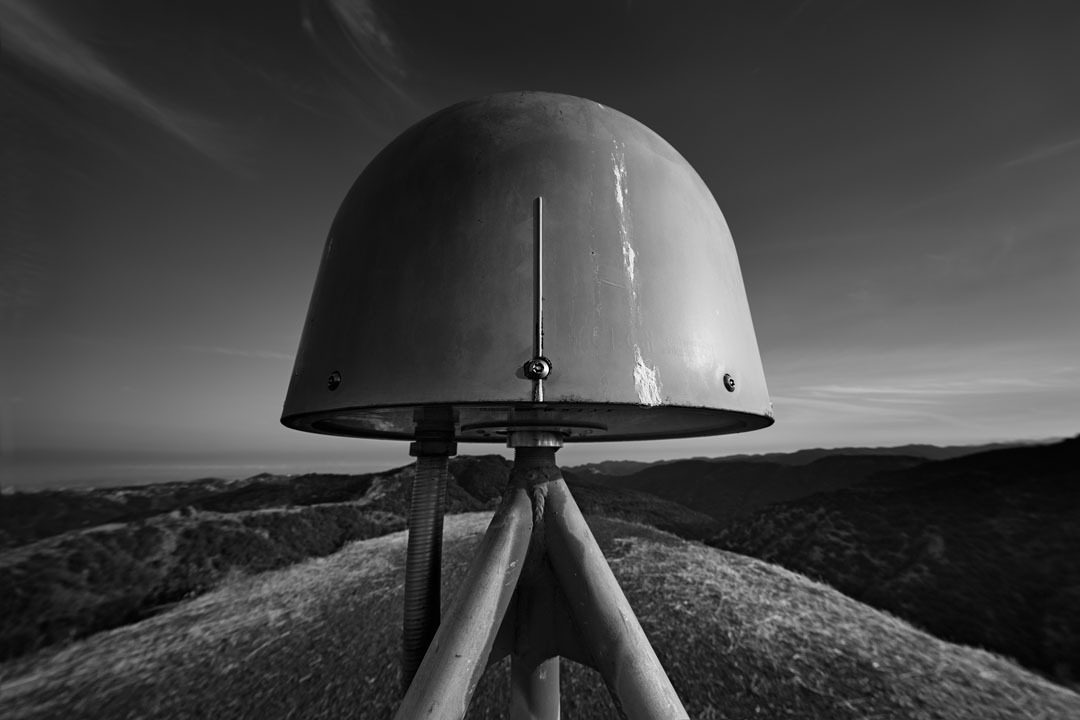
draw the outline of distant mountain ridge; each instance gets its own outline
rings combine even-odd
[[[567,478],[612,488],[647,492],[726,522],[772,502],[783,501],[860,482],[877,471],[898,469],[921,459],[963,456],[982,449],[1021,445],[1000,443],[991,445],[946,447],[911,445],[894,448],[805,449],[796,452],[652,462],[613,460],[563,468]],[[262,473],[240,480],[211,479],[85,489],[16,492],[0,496],[0,549],[74,530],[114,522],[130,522],[185,508],[225,513],[285,506],[303,506],[360,500],[378,478],[392,477],[413,467],[409,465],[363,475],[314,473],[287,476]],[[449,486],[449,512],[477,510],[503,491],[511,462],[499,456],[457,456],[450,461],[457,484]],[[835,456],[872,458],[834,461],[834,469],[816,462]],[[804,467],[808,470],[784,472],[776,466]],[[722,480],[726,488],[710,487]],[[724,468],[724,473],[713,472],[718,465]]]
[[[0,550],[83,529],[109,524],[143,521],[173,512],[236,513],[283,507],[305,507],[348,502],[363,502],[367,508],[407,516],[414,463],[377,473],[359,475],[314,473],[288,476],[263,473],[242,480],[202,479],[192,481],[92,489],[19,492],[0,498]],[[685,536],[703,537],[715,531],[712,520],[691,509],[651,495],[641,495],[628,487],[612,487],[567,473],[567,480],[575,483],[579,504],[621,512],[630,507],[652,519],[616,516],[656,524],[659,528]],[[450,458],[451,479],[447,486],[446,513],[477,511],[493,507],[506,487],[512,462],[499,455],[464,456]]]
[[[922,458],[928,460],[942,460],[976,454],[994,450],[1043,444],[1048,441],[1033,442],[1009,442],[959,446],[939,446],[928,444],[909,444],[900,446],[870,447],[810,448],[787,453],[743,454],[712,458],[713,462],[750,461],[773,462],[789,465],[806,464],[825,457],[839,455],[865,455],[884,456],[895,455]]]
[[[880,473],[858,485],[773,505],[730,524],[708,542],[716,547],[756,557],[825,581],[854,598],[913,621],[940,637],[956,642],[979,644],[1067,682],[1080,680],[1080,474],[1080,437],[1050,445],[999,449]]]
[[[568,477],[582,477],[610,487],[624,488],[650,493],[708,515],[723,525],[773,503],[790,500],[820,492],[830,492],[862,482],[878,473],[908,468],[926,462],[925,458],[899,455],[850,454],[825,456],[804,464],[732,460],[721,462],[710,460],[684,460],[654,464],[627,475],[608,475],[593,471],[578,476],[579,468],[564,470]]]
[[[629,460],[608,460],[571,466],[564,468],[578,475],[595,474],[611,476],[623,476],[639,472],[647,468],[692,460],[715,463],[748,462],[775,463],[785,465],[804,465],[825,457],[837,455],[866,455],[885,456],[896,455],[920,458],[927,460],[939,460],[965,456],[992,450],[1043,444],[1057,439],[1034,442],[1008,442],[963,446],[939,446],[927,444],[910,444],[901,446],[869,447],[809,448],[785,453],[738,454],[712,457],[704,456],[648,462]]]
[[[793,452],[667,460],[648,463],[637,461],[606,461],[564,468],[568,477],[586,478],[609,487],[628,488],[653,494],[709,515],[722,525],[773,503],[789,501],[821,492],[831,492],[867,481],[879,474],[908,468],[930,461],[963,457],[988,451],[1028,446],[1032,443],[1015,442],[962,446],[942,446],[915,444],[893,447],[873,447],[811,448]]]

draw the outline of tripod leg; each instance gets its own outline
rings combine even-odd
[[[613,699],[623,715],[630,720],[651,720],[689,717],[686,712],[564,481],[559,479],[548,483],[545,515],[546,535],[549,558],[596,668],[602,675]]]
[[[524,489],[514,488],[508,491],[493,518],[451,606],[442,621],[395,717],[402,720],[424,717],[434,717],[446,720],[463,718],[474,690],[485,668],[496,634],[505,615],[521,573],[532,532],[532,504]]]
[[[511,720],[560,720],[560,657],[553,657],[536,664],[514,655],[511,666],[511,699],[509,716]]]

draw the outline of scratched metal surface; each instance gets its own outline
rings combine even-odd
[[[427,405],[450,405],[458,412],[457,439],[502,441],[496,427],[511,415],[522,423],[592,427],[578,438],[591,441],[740,432],[772,424],[771,409],[734,243],[719,207],[695,170],[660,136],[628,116],[585,99],[544,93],[511,93],[459,104],[428,117],[399,136],[368,165],[345,198],[327,240],[284,409],[282,423],[301,430],[376,437],[412,437],[414,409]],[[544,407],[531,403],[532,384],[520,371],[533,352],[533,288],[534,198],[543,197],[544,247],[544,349],[554,368],[544,385]],[[331,391],[326,380],[336,370],[341,384]],[[724,375],[735,377],[734,393],[725,388]]]

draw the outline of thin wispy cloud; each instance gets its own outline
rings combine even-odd
[[[1003,164],[1001,168],[1011,168],[1025,165],[1057,157],[1080,149],[1080,138],[1074,138],[1074,139],[1039,149],[1035,151],[1014,159]]]
[[[219,346],[183,345],[181,349],[188,352],[260,359],[293,361],[296,355],[274,351],[260,350],[252,350]]]
[[[1017,253],[1023,251],[1021,236],[1029,235],[1038,228],[1032,227],[1014,227],[1005,229],[994,229],[993,233],[980,234],[971,240],[954,239],[952,246],[933,252],[927,252],[923,257],[923,268],[933,276],[953,280],[986,277],[1011,267]]]
[[[896,418],[896,412],[890,409],[862,402],[860,397],[827,399],[816,397],[802,397],[795,395],[772,395],[771,399],[778,414],[783,414],[785,421],[791,421],[791,411],[796,410],[804,412],[809,411],[828,415],[834,418],[838,415],[851,416],[856,416],[862,419],[875,418],[885,420],[892,420]],[[911,412],[921,414],[916,411]]]
[[[1080,150],[1080,137],[1062,142],[1041,147],[1007,161],[988,164],[978,170],[962,174],[928,195],[903,205],[888,214],[887,219],[893,221],[930,209],[968,201],[984,192],[988,182],[997,181],[1002,170],[1009,170],[1057,158]]]
[[[32,308],[40,304],[43,294],[47,266],[34,257],[32,248],[6,245],[0,248],[0,331],[7,332],[19,329],[23,324],[23,319]]]
[[[790,15],[786,18],[785,23],[789,24],[796,20],[812,2],[812,0],[803,0]]]
[[[1062,336],[1056,344],[1013,340],[974,342],[959,334],[945,342],[885,348],[844,346],[803,349],[767,366],[778,430],[807,443],[810,439],[840,437],[847,433],[865,443],[923,442],[937,437],[970,438],[1047,437],[1058,433],[1062,418],[1075,416],[1080,398],[1080,368],[1070,359],[1078,353],[1076,340]]]
[[[804,388],[810,395],[872,398],[876,396],[899,396],[932,398],[945,396],[978,395],[991,393],[1026,392],[1037,390],[1051,390],[1057,387],[1054,383],[1041,381],[1023,377],[993,377],[941,382],[922,382],[918,381],[888,385],[832,385],[812,386]]]
[[[166,105],[117,71],[36,4],[25,0],[0,0],[0,24],[4,29],[4,49],[21,62],[124,108],[152,124],[212,160],[227,165],[228,159],[222,148],[205,132],[197,129],[201,122]]]
[[[911,405],[894,406],[875,403],[861,397],[801,397],[797,395],[773,395],[772,400],[778,421],[799,432],[810,434],[825,427],[849,426],[853,423],[863,426],[887,427],[935,424],[950,424],[954,422],[948,415],[931,406]]]
[[[16,186],[20,181],[20,169],[13,163],[8,163],[9,175],[0,181],[0,267],[0,337],[9,332],[18,330],[31,309],[39,305],[44,298],[51,252],[48,244],[40,242],[29,213],[27,200]],[[11,158],[0,156],[5,162]]]
[[[341,34],[347,41],[351,49],[382,84],[404,99],[410,99],[406,89],[408,73],[399,48],[389,30],[386,22],[373,0],[325,0],[325,6]],[[310,2],[303,6],[302,27],[315,42],[321,44],[320,34],[314,21]],[[339,63],[340,68],[347,69],[348,63]]]

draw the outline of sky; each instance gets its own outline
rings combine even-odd
[[[606,459],[653,459],[860,445],[963,444],[1072,436],[1080,432],[1080,72],[1080,5],[1073,2],[778,1],[517,3],[349,0],[0,0],[0,486],[126,482],[303,471],[369,472],[409,462],[405,444],[316,436],[280,427],[281,408],[327,229],[345,192],[373,155],[411,124],[454,102],[509,90],[546,90],[589,98],[632,116],[662,135],[694,166],[716,197],[735,239],[776,417],[773,427],[747,434],[690,440],[568,446],[558,456],[564,466]],[[461,453],[508,452],[494,445],[462,445]]]

